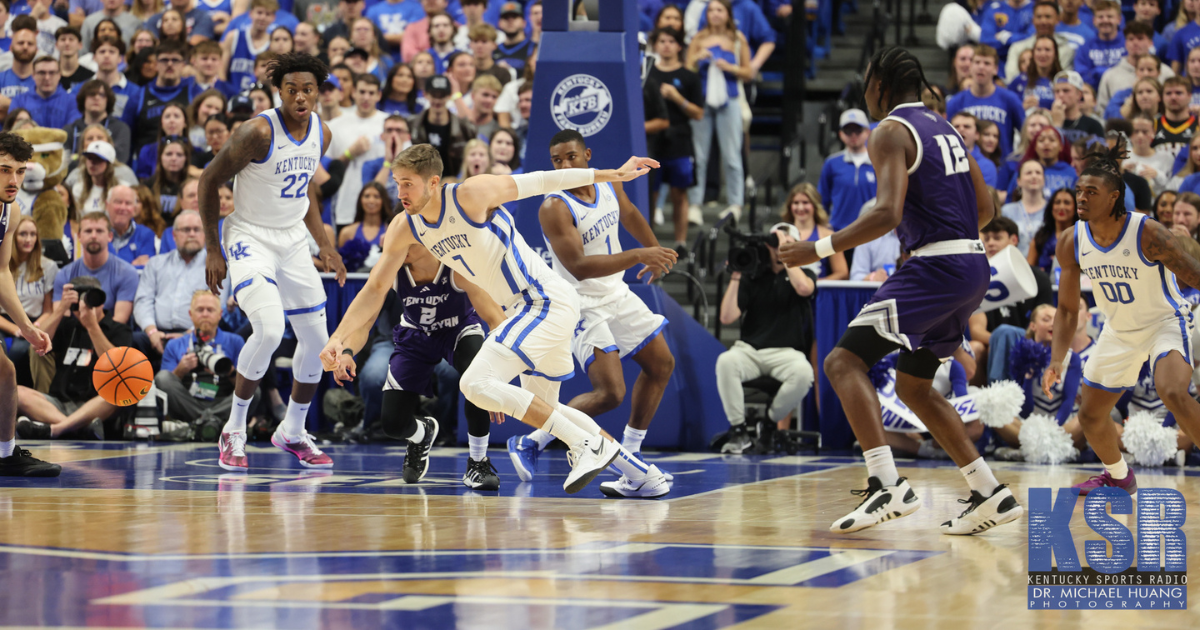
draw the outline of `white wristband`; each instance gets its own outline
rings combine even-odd
[[[832,243],[832,236],[828,236],[818,240],[815,245],[816,252],[822,259],[827,258],[835,254],[836,252]]]
[[[586,186],[594,183],[594,171],[590,169],[562,169],[551,171],[539,171],[511,176],[516,185],[519,199]]]

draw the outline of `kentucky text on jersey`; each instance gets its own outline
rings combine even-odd
[[[464,248],[469,248],[470,244],[466,234],[452,234],[443,239],[429,248],[434,255],[440,258],[448,255],[448,252]]]
[[[1099,265],[1091,267],[1085,267],[1081,269],[1087,276],[1093,280],[1107,279],[1111,278],[1116,279],[1127,279],[1138,280],[1138,272],[1137,268],[1124,266],[1112,265]]]
[[[404,306],[407,307],[415,305],[436,306],[448,300],[449,294],[437,294],[435,295],[412,297],[414,296],[405,297],[404,302]]]
[[[619,212],[609,212],[596,222],[592,227],[582,234],[583,243],[586,245],[593,239],[598,237],[608,228],[618,224],[619,220]]]
[[[994,122],[1002,125],[1007,123],[1007,112],[1005,109],[993,106],[981,105],[964,107],[964,110],[970,113],[979,119]]]
[[[316,170],[318,162],[318,158],[305,156],[296,156],[277,161],[276,164],[275,175],[282,174],[298,170],[303,171],[312,172]]]

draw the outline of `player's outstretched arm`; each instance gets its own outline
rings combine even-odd
[[[496,330],[505,319],[504,312],[502,308],[490,295],[455,271],[453,275],[453,281],[455,285],[466,293],[474,309],[487,324],[490,330]]]
[[[355,297],[321,354],[322,361],[328,371],[339,361],[340,354],[349,344],[355,334],[372,326],[398,273],[405,261],[409,247],[415,244],[407,213],[402,213],[392,219],[384,238],[384,246],[378,262],[372,269],[364,287]]]
[[[226,142],[200,177],[198,188],[198,204],[206,239],[207,258],[206,263],[206,277],[209,288],[216,295],[221,295],[221,285],[227,272],[218,230],[218,224],[220,220],[219,188],[221,184],[230,180],[255,159],[261,159],[269,153],[271,138],[270,123],[259,117],[255,117],[239,126],[231,139]]]
[[[489,209],[517,200],[580,187],[596,183],[630,181],[648,173],[651,168],[657,168],[660,164],[651,158],[632,157],[618,169],[605,170],[583,169],[565,169],[549,171],[539,171],[516,175],[478,175],[470,178],[457,187],[456,192],[459,203],[473,221],[483,222]]]
[[[1076,259],[1076,247],[1074,226],[1064,230],[1058,237],[1056,253],[1061,269],[1059,282],[1058,303],[1054,322],[1052,348],[1050,362],[1043,374],[1042,391],[1049,397],[1052,386],[1061,381],[1066,370],[1063,365],[1072,342],[1078,324],[1080,295],[1080,268]]]
[[[1185,245],[1183,240],[1157,221],[1147,220],[1141,236],[1142,251],[1149,260],[1161,263],[1176,275],[1178,281],[1191,287],[1200,287],[1200,261],[1195,257],[1198,249],[1195,242]]]
[[[828,237],[832,248],[826,255],[851,249],[880,238],[899,225],[907,192],[909,162],[916,158],[916,143],[911,133],[899,122],[884,120],[873,133],[867,150],[876,172],[877,190],[876,203],[873,209],[860,215],[852,224]],[[795,241],[779,246],[779,258],[787,266],[807,265],[819,261],[821,257],[817,250],[817,243],[810,241]]]

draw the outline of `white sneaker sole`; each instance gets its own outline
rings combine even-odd
[[[244,467],[240,467],[229,465],[219,460],[218,461],[219,465],[222,469],[233,472],[248,472],[248,466]]]
[[[653,490],[641,490],[651,483],[649,481],[639,489],[627,494],[618,488],[618,482],[605,482],[600,485],[601,492],[606,496],[613,498],[653,499],[665,496],[670,492],[670,484],[664,479],[654,484]]]
[[[884,522],[901,518],[913,514],[921,507],[921,501],[914,491],[915,500],[911,503],[903,503],[903,496],[897,504],[890,504],[875,514],[865,513],[859,513],[857,509],[831,524],[829,531],[836,534],[846,534],[864,530]],[[850,527],[840,528],[837,524],[858,513]],[[911,491],[911,485],[908,490]]]
[[[1024,514],[1024,510],[1023,506],[1018,505],[1002,515],[998,515],[994,518],[985,519],[969,531],[950,531],[949,528],[943,528],[941,533],[948,535],[965,536],[979,534],[987,531],[991,529],[1017,520]]]
[[[597,465],[596,467],[583,473],[573,481],[569,479],[564,484],[564,491],[569,494],[574,494],[578,492],[588,485],[596,476],[606,468],[620,455],[620,448],[614,448],[611,456]]]

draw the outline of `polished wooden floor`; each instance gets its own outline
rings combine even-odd
[[[0,626],[224,628],[576,628],[999,629],[1067,629],[1200,628],[1200,613],[1189,611],[1027,611],[1025,520],[971,538],[941,536],[936,525],[960,511],[965,487],[958,470],[944,464],[901,462],[924,507],[910,517],[850,536],[830,535],[828,525],[858,503],[847,490],[864,486],[861,461],[843,457],[725,457],[706,454],[648,454],[648,459],[677,475],[672,495],[663,501],[605,500],[595,484],[569,498],[560,488],[568,467],[561,451],[544,456],[534,483],[519,483],[504,451],[491,452],[503,479],[500,493],[474,493],[459,483],[467,458],[462,450],[435,450],[430,475],[420,486],[405,485],[399,477],[403,448],[371,446],[332,447],[336,468],[330,472],[303,471],[275,448],[250,448],[251,474],[228,474],[217,468],[213,445],[150,445],[135,443],[30,443],[36,456],[65,464],[58,480],[0,480]],[[996,463],[997,475],[1025,501],[1027,488],[1070,486],[1094,472],[1093,468]],[[1177,488],[1192,506],[1200,496],[1200,469],[1139,470],[1139,486]],[[1081,558],[1084,539],[1099,539],[1087,529],[1078,506],[1072,527]],[[1192,539],[1200,541],[1200,517],[1184,528]]]

